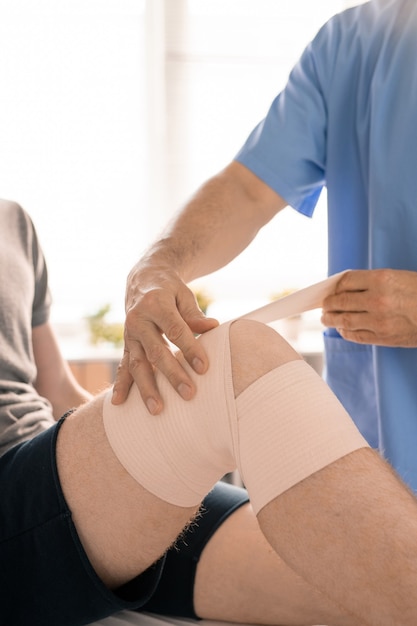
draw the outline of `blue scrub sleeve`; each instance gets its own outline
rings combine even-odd
[[[291,73],[285,89],[275,98],[264,120],[254,129],[237,155],[236,160],[247,167],[281,196],[295,209],[308,216],[312,215],[322,189],[325,184],[327,111],[323,81],[326,77],[327,70],[324,66],[327,62],[329,44],[320,31],[315,39],[305,50],[300,60]]]

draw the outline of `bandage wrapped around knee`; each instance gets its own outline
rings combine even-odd
[[[248,490],[253,507],[256,513],[270,501],[297,483],[343,456],[368,445],[338,401],[321,378],[302,360],[289,361],[264,375],[254,382],[235,399],[233,386],[228,322],[199,338],[208,354],[210,366],[206,374],[200,377],[192,371],[180,353],[177,357],[196,383],[198,392],[190,402],[182,400],[164,377],[157,373],[157,382],[164,400],[165,409],[157,417],[149,414],[135,386],[131,390],[126,402],[119,406],[111,405],[111,392],[106,395],[104,406],[104,425],[110,445],[122,465],[142,486],[162,500],[181,507],[195,507],[223,475],[237,468]]]

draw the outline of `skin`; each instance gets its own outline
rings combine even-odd
[[[256,518],[248,505],[235,512],[207,544],[197,571],[195,605],[199,617],[264,624],[351,626],[365,625],[386,626],[414,626],[417,619],[415,592],[417,581],[417,503],[376,452],[362,448],[342,458],[314,474],[265,505]],[[143,571],[161,555],[195,514],[196,508],[184,508],[169,504],[152,495],[127,473],[114,454],[105,435],[102,417],[102,400],[100,396],[84,405],[65,421],[58,438],[57,463],[62,487],[85,551],[100,578],[111,588],[117,587]],[[232,374],[236,397],[267,371],[300,357],[275,331],[261,324],[247,320],[234,323],[231,330]]]
[[[350,454],[309,477],[266,505],[255,518],[250,505],[244,506],[228,519],[208,542],[198,566],[195,587],[195,606],[201,618],[265,624],[350,626],[364,624],[383,626],[414,626],[417,620],[415,593],[417,581],[417,505],[415,499],[377,454],[366,448]],[[33,330],[33,350],[38,371],[37,388],[49,398],[57,412],[65,411],[77,402],[83,405],[65,421],[58,438],[57,463],[63,490],[83,545],[96,572],[110,588],[115,588],[143,571],[165,551],[196,512],[196,508],[183,508],[168,504],[149,493],[125,471],[109,446],[103,427],[101,396],[92,399],[75,381],[61,355],[51,327],[47,323]],[[230,330],[233,382],[236,397],[267,371],[300,356],[275,332],[264,325],[246,320],[235,323]]]
[[[58,441],[57,460],[64,493],[71,506],[74,522],[91,562],[104,582],[112,588],[126,582],[153,563],[177,537],[181,530],[196,513],[196,508],[185,509],[168,505],[150,494],[130,477],[113,454],[104,432],[102,420],[102,397],[94,398],[77,383],[61,353],[52,327],[47,323],[33,329],[32,341],[37,373],[36,389],[50,400],[57,418],[71,407],[81,405],[62,427]],[[246,504],[237,510],[214,534],[204,549],[197,568],[194,592],[195,611],[203,618],[239,622],[294,625],[320,623],[349,626],[351,619],[336,605],[287,566],[264,537],[250,504]],[[236,393],[240,392],[253,380],[253,376],[278,362],[272,350],[256,368],[249,367],[251,345],[246,343],[237,348],[233,374]],[[280,338],[282,358],[296,358],[297,354]],[[235,343],[242,343],[242,336],[235,330]],[[114,506],[108,507],[109,496]],[[117,532],[109,532],[109,528],[117,528]]]
[[[133,380],[137,386],[150,412],[157,415],[162,409],[163,402],[155,382],[153,367],[160,368],[183,399],[190,399],[196,391],[192,381],[173,356],[164,339],[163,334],[182,351],[186,359],[197,373],[204,374],[208,367],[207,356],[196,341],[194,334],[205,332],[218,324],[217,320],[204,317],[186,283],[223,267],[247,247],[261,228],[286,206],[286,202],[246,168],[237,162],[232,162],[223,171],[205,183],[168,227],[160,240],[156,242],[132,270],[127,280],[125,336],[125,351],[115,382],[113,400],[115,404],[123,403]]]
[[[326,326],[336,328],[344,339],[358,343],[397,347],[417,347],[417,272],[403,270],[378,269],[351,271],[342,276],[336,287],[335,294],[328,297],[323,303],[322,323]]]
[[[61,353],[52,326],[47,323],[33,329],[32,342],[37,371],[36,390],[51,402],[56,420],[70,408],[80,405],[74,416],[67,418],[58,441],[58,460],[61,479],[67,500],[71,503],[74,518],[81,539],[95,568],[109,587],[116,587],[141,572],[161,555],[195,513],[195,509],[183,509],[163,503],[145,490],[128,475],[114,456],[105,436],[102,421],[102,397],[94,398],[77,383]],[[294,625],[299,624],[325,623],[346,626],[351,623],[341,610],[290,568],[273,550],[260,530],[251,506],[247,504],[236,511],[216,532],[205,547],[196,572],[195,591],[195,607],[198,615],[207,619],[221,619],[239,622]],[[234,378],[238,393],[252,380],[253,369],[235,364]],[[121,506],[108,507],[109,493]],[[284,355],[293,356],[292,350],[283,342]],[[144,524],[151,531],[145,536],[138,531]],[[120,532],[108,534],[111,525]],[[249,362],[247,353],[241,353],[245,363]]]
[[[201,334],[217,325],[217,320],[205,317],[198,307],[193,294],[187,286],[188,282],[219,269],[228,263],[249,245],[260,229],[287,205],[286,201],[240,163],[233,162],[202,186],[167,227],[163,235],[136,264],[128,276],[126,297],[125,351],[118,372],[114,388],[113,402],[118,405],[124,401],[132,382],[136,384],[150,412],[156,415],[162,410],[163,402],[154,379],[154,368],[159,368],[184,400],[190,399],[196,392],[194,385],[172,354],[165,337],[182,350],[188,362],[198,374],[204,374],[208,367],[207,357],[196,340],[194,333]],[[324,300],[322,321],[325,326],[337,328],[344,338],[359,343],[407,347],[417,347],[417,272],[389,269],[375,270],[358,270],[349,272],[339,281],[334,295]]]
[[[79,385],[72,373],[67,362],[63,358],[54,332],[49,322],[36,327],[32,331],[32,340],[33,352],[37,370],[37,378],[35,382],[35,388],[38,393],[50,401],[55,419],[58,420],[68,410],[92,399],[92,395]]]

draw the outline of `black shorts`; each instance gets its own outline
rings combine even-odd
[[[90,623],[124,609],[144,610],[186,617],[196,617],[193,608],[193,586],[196,566],[202,550],[218,526],[234,511],[248,500],[244,490],[220,482],[204,500],[202,516],[188,529],[175,548],[153,566],[116,592],[109,591],[95,573],[85,553],[78,536],[60,486],[55,459],[56,441],[60,423],[32,439],[13,448],[0,457],[0,624],[12,626],[76,626]]]

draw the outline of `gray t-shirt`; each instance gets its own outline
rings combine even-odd
[[[36,366],[34,361],[32,345],[32,328],[48,321],[51,299],[48,287],[47,267],[31,219],[19,205],[0,199],[0,455],[17,443],[29,439],[51,426],[54,420],[49,402],[38,395],[33,386],[36,376]]]

